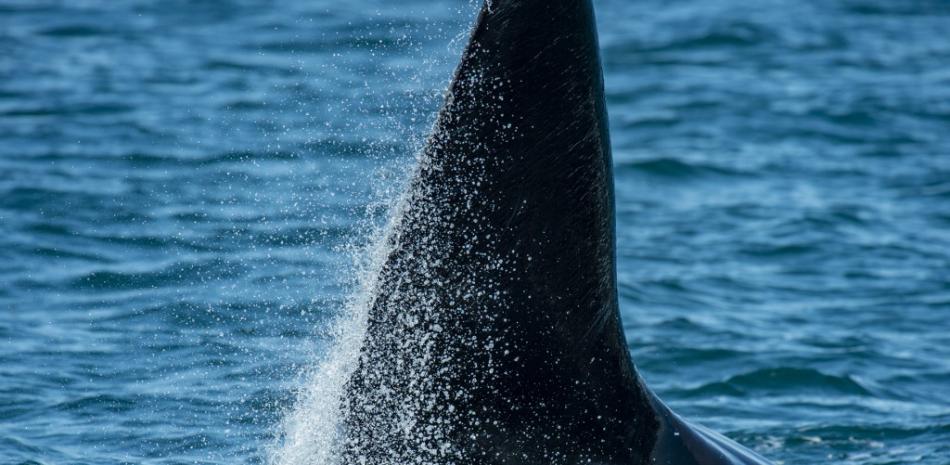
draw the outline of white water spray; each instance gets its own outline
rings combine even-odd
[[[338,318],[331,324],[329,352],[323,355],[305,375],[305,381],[296,394],[296,402],[281,421],[277,441],[268,452],[267,463],[274,465],[341,465],[341,450],[344,438],[341,424],[345,415],[345,401],[347,383],[358,368],[360,356],[367,337],[369,312],[379,289],[381,271],[393,249],[394,237],[400,233],[400,223],[413,193],[405,188],[391,208],[387,225],[372,230],[368,244],[356,251],[355,263],[356,287],[345,302]],[[449,57],[456,58],[467,34],[462,32],[449,41]],[[419,57],[424,69],[431,72],[435,64],[431,56]],[[472,16],[473,12],[459,11],[460,16]],[[423,140],[417,140],[416,150],[421,151]],[[471,2],[472,10],[477,8],[477,2]],[[391,200],[393,196],[390,191],[388,196]]]
[[[331,340],[331,351],[308,373],[306,382],[297,393],[297,400],[293,408],[284,418],[280,426],[282,440],[269,451],[268,463],[275,465],[333,465],[339,463],[340,425],[345,384],[356,368],[360,353],[367,331],[367,315],[377,288],[379,272],[390,252],[392,242],[389,238],[397,229],[404,200],[400,200],[385,227],[371,234],[371,241],[360,252],[365,259],[357,262],[356,272],[360,278],[357,289],[344,304],[344,312],[332,323]]]

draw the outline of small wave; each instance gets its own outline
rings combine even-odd
[[[252,73],[272,75],[276,75],[284,77],[290,77],[300,74],[300,70],[294,67],[292,63],[285,64],[278,61],[271,61],[267,62],[257,61],[249,61],[246,59],[216,59],[205,62],[205,68],[211,71],[225,70],[228,71],[235,71],[243,73]]]
[[[130,411],[137,405],[133,399],[105,394],[99,394],[66,401],[62,402],[51,407],[52,409],[65,411],[88,415],[100,415],[104,413],[120,413]]]
[[[70,280],[69,285],[74,288],[94,290],[117,290],[150,289],[200,282],[204,282],[237,276],[247,265],[239,261],[216,259],[195,262],[181,262],[155,269],[135,270],[98,269]]]
[[[21,438],[11,435],[5,435],[0,438],[0,446],[2,446],[4,450],[14,450],[20,453],[26,453],[39,455],[44,452],[43,449],[32,444]],[[19,463],[20,465],[24,465],[28,464],[33,465],[44,465],[43,463],[31,460],[27,460]]]
[[[229,111],[259,111],[267,108],[267,102],[264,100],[243,96],[238,98],[221,102],[218,108]]]
[[[917,192],[918,195],[925,197],[950,198],[950,182],[939,182],[928,184],[930,185],[921,186]]]
[[[675,111],[658,111],[653,113],[633,115],[622,118],[623,129],[633,131],[638,129],[653,128],[669,128],[679,124],[682,120]]]
[[[821,250],[816,244],[800,244],[793,243],[789,244],[751,244],[745,247],[741,252],[748,256],[773,259],[774,258],[795,257],[817,252]]]
[[[44,29],[38,32],[38,34],[53,37],[82,37],[105,36],[113,34],[113,32],[109,30],[90,25],[73,24],[69,25],[57,26]]]
[[[38,245],[31,248],[27,251],[32,256],[49,258],[54,259],[71,259],[95,262],[109,262],[104,256],[96,253],[77,250],[71,248],[59,246],[55,247]]]
[[[146,441],[146,451],[150,454],[157,456],[168,457],[172,454],[190,453],[196,450],[221,450],[225,448],[227,444],[223,435],[216,433],[196,433],[198,434],[178,435],[168,435],[161,437],[151,438]],[[172,460],[171,463],[181,463],[181,461],[176,461]]]
[[[136,108],[123,103],[112,103],[104,102],[102,103],[92,103],[68,106],[48,106],[32,107],[12,109],[0,112],[0,116],[13,117],[33,117],[56,116],[82,116],[111,115],[131,112]]]
[[[700,333],[706,331],[708,328],[698,322],[686,317],[676,317],[674,318],[668,319],[661,322],[657,325],[658,328],[680,332],[685,334],[696,333]]]
[[[773,37],[764,28],[751,24],[737,24],[722,28],[711,30],[699,35],[680,38],[663,45],[659,50],[677,50],[702,48],[725,47],[729,48],[755,46],[769,41]]]
[[[37,187],[15,187],[4,192],[0,190],[0,195],[4,196],[4,206],[8,209],[16,211],[30,211],[41,210],[45,207],[59,209],[66,205],[78,204],[83,205],[101,205],[106,199],[106,195],[79,190],[65,190],[70,187],[55,188]]]
[[[741,171],[710,164],[695,162],[688,162],[673,158],[656,158],[646,160],[624,161],[616,164],[617,170],[623,172],[631,172],[649,176],[678,179],[693,179],[713,176],[718,177],[726,176],[731,177],[745,175]]]
[[[776,40],[776,36],[771,29],[756,23],[744,21],[732,21],[727,23],[697,24],[687,26],[679,24],[666,24],[659,28],[649,37],[635,47],[640,52],[662,52],[685,51],[720,48],[726,48],[730,49],[757,46]],[[631,43],[617,44],[624,49],[631,49]],[[608,48],[608,52],[617,52],[612,48]]]
[[[860,15],[889,17],[894,16],[943,16],[950,15],[950,5],[939,0],[926,0],[902,2],[882,1],[848,0],[843,5],[846,11]]]
[[[670,354],[666,355],[667,360],[678,365],[685,364],[692,364],[716,362],[724,362],[737,360],[749,355],[745,352],[731,349],[721,348],[706,348],[680,347],[672,349]]]
[[[881,424],[867,423],[869,424],[843,424],[821,425],[802,428],[798,430],[799,438],[806,437],[818,437],[832,439],[836,438],[849,440],[863,438],[879,438],[902,439],[918,436],[942,433],[950,433],[950,424],[913,425]]]
[[[688,397],[699,397],[720,395],[740,397],[744,397],[751,392],[793,393],[797,395],[802,393],[815,392],[865,396],[871,395],[871,392],[851,376],[845,375],[840,376],[826,374],[814,369],[802,368],[781,367],[761,369],[729,377],[724,381],[709,383],[690,389],[682,394]]]
[[[19,388],[15,389],[5,389],[4,394],[5,399],[0,401],[0,422],[8,422],[18,418],[35,414],[41,409],[42,405],[39,401],[22,395],[28,392],[35,392],[30,388]],[[8,373],[0,373],[0,376],[13,376]]]
[[[64,236],[68,237],[76,233],[74,230],[63,224],[57,223],[43,222],[29,225],[24,228],[25,231],[35,234],[57,236]]]

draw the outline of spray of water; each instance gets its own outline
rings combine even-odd
[[[503,274],[506,264],[497,254],[486,255],[481,266],[446,274],[441,258],[447,255],[444,235],[451,222],[448,218],[471,213],[467,205],[431,200],[443,197],[422,185],[411,185],[396,204],[387,224],[374,232],[372,242],[362,250],[358,268],[361,281],[332,330],[333,348],[311,371],[293,410],[283,419],[281,444],[272,450],[269,462],[274,465],[373,463],[383,465],[452,463],[463,454],[450,439],[454,427],[479,422],[480,412],[456,410],[454,406],[472,393],[454,387],[459,376],[471,377],[469,384],[485,387],[496,374],[492,369],[495,350],[492,335],[473,332],[459,322],[480,321],[484,327],[492,327],[490,307],[505,299],[496,277]],[[479,169],[474,169],[451,188],[463,198],[470,198],[480,180]],[[418,172],[441,169],[430,159],[420,159]],[[479,357],[469,357],[466,349],[479,346]],[[490,242],[491,238],[474,236],[471,241]]]
[[[357,289],[344,304],[344,310],[339,318],[333,322],[330,336],[332,341],[331,350],[307,373],[305,383],[298,393],[296,405],[287,414],[281,423],[282,442],[271,449],[268,462],[274,465],[334,464],[339,462],[341,437],[340,425],[342,404],[341,399],[345,392],[345,384],[357,366],[360,350],[366,337],[367,312],[378,281],[379,270],[388,254],[386,237],[396,230],[395,220],[399,215],[393,214],[389,223],[383,228],[373,232],[368,246],[362,248],[364,260],[357,261],[356,272],[361,278]]]
[[[382,270],[390,259],[400,234],[407,232],[402,223],[412,218],[415,230],[426,229],[440,222],[435,206],[409,212],[409,205],[425,196],[418,186],[407,186],[390,204],[389,220],[380,227],[368,227],[368,240],[364,237],[357,239],[367,243],[350,254],[354,257],[355,286],[330,331],[331,349],[321,355],[303,377],[304,383],[298,388],[296,401],[279,426],[278,440],[268,451],[267,463],[274,465],[341,464],[353,459],[352,452],[362,447],[345,434],[347,411],[372,409],[374,400],[367,395],[354,394],[351,384],[354,373],[359,372],[361,353],[365,353],[369,330],[370,312],[380,292]],[[415,404],[394,409],[394,422],[385,426],[392,430],[410,427],[418,413],[439,408],[440,400],[432,386],[425,386],[428,367],[432,364],[433,344],[437,338],[428,334],[442,329],[436,321],[416,322],[408,313],[376,351],[386,350],[387,344],[401,344],[400,351],[411,354],[408,367],[395,363],[375,375],[382,375],[399,370],[415,372],[408,377],[421,384],[410,388],[418,393]],[[424,463],[425,448],[433,446],[432,454],[443,455],[449,451],[439,449],[438,432],[433,432],[431,438],[419,438],[417,451],[408,451],[400,460],[410,459],[412,463]],[[438,63],[421,48],[416,48],[422,72],[431,71],[446,63]],[[457,56],[466,35],[464,31],[447,41],[450,52],[447,56]],[[377,407],[393,408],[406,399],[393,396]],[[436,169],[419,154],[416,170]],[[425,296],[417,293],[413,298],[419,310],[426,306]],[[467,10],[459,11],[461,17],[472,16],[477,6],[473,0]],[[422,139],[418,138],[412,149],[421,154]],[[375,393],[387,394],[385,385]],[[448,33],[440,28],[436,35]],[[382,433],[378,428],[369,434]],[[399,297],[391,301],[398,304]],[[387,381],[376,379],[384,385]]]

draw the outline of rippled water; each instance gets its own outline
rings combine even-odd
[[[383,216],[437,107],[475,9],[464,1],[360,1],[0,0],[0,463],[89,464],[262,463],[308,367],[328,350],[326,331],[354,283],[353,248]],[[946,41],[950,4],[937,0],[655,1],[597,0],[616,167],[621,304],[631,350],[646,379],[674,408],[785,464],[950,464],[950,41]]]

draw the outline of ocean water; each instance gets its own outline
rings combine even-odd
[[[465,0],[216,0],[0,0],[0,464],[264,464],[281,445],[283,419],[321,416],[294,401],[313,381],[313,367],[331,351],[332,327],[356,291],[372,232],[383,223],[438,107],[477,7]],[[615,158],[620,294],[627,339],[642,375],[674,409],[753,448],[780,464],[950,464],[950,40],[950,3],[938,0],[696,0],[660,1],[596,0]],[[300,450],[298,456],[316,461],[319,451]]]

